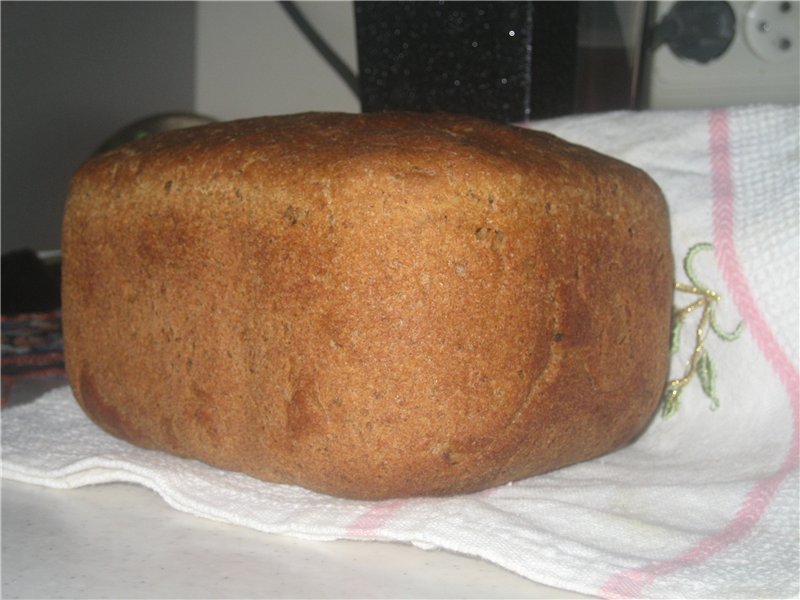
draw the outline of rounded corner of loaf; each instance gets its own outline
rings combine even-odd
[[[302,485],[329,494],[368,499],[470,492],[592,458],[630,441],[652,417],[666,378],[672,291],[672,260],[666,204],[657,186],[640,170],[545,134],[455,115],[311,113],[222,123],[156,135],[92,160],[74,177],[64,221],[63,312],[68,374],[81,405],[102,427],[124,439],[272,481]]]

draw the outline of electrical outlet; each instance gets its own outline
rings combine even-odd
[[[796,104],[800,103],[800,2],[766,1],[762,2],[731,1],[730,5],[736,18],[734,39],[730,46],[719,58],[703,63],[677,57],[666,44],[656,49],[651,58],[649,78],[644,83],[647,87],[648,107],[658,109],[705,108],[762,102]],[[660,22],[676,2],[657,2],[655,22]]]
[[[747,10],[744,26],[745,39],[756,55],[768,62],[777,62],[790,61],[793,56],[797,57],[799,37],[798,24],[800,17],[800,4],[787,1],[779,2],[756,2]]]

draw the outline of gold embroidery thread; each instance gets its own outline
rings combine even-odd
[[[683,261],[683,269],[690,284],[675,282],[675,292],[693,295],[697,298],[686,306],[673,308],[671,340],[671,354],[677,353],[681,345],[683,327],[689,315],[699,310],[700,316],[695,332],[693,349],[683,374],[667,383],[662,398],[662,417],[667,418],[679,411],[681,394],[696,374],[704,394],[711,400],[711,409],[716,410],[721,403],[716,393],[716,368],[705,346],[706,338],[710,330],[723,341],[733,341],[741,335],[744,325],[742,321],[730,332],[724,330],[719,326],[716,316],[716,306],[720,298],[718,294],[700,282],[694,267],[694,259],[699,252],[713,250],[712,243],[698,243],[689,249]]]

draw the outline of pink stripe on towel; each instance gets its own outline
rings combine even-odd
[[[797,467],[800,447],[800,374],[797,367],[784,351],[760,310],[745,276],[735,248],[735,207],[730,159],[729,126],[727,113],[720,109],[710,112],[709,125],[711,136],[711,158],[712,188],[714,196],[713,213],[714,245],[720,268],[739,312],[763,354],[783,383],[790,400],[794,427],[791,447],[784,467],[790,469]]]
[[[400,499],[378,502],[373,505],[353,521],[348,527],[346,533],[347,537],[362,538],[374,538],[383,526],[393,518],[400,509],[408,503],[409,499]]]
[[[709,112],[712,188],[714,199],[712,213],[715,250],[720,267],[738,310],[763,354],[780,378],[789,396],[793,417],[792,443],[781,468],[775,473],[756,484],[748,493],[738,511],[725,528],[706,538],[674,559],[623,571],[609,579],[600,592],[602,596],[614,598],[640,597],[643,589],[657,578],[685,567],[703,563],[725,548],[743,538],[759,522],[781,483],[798,465],[800,405],[800,376],[797,368],[782,349],[759,309],[745,276],[735,248],[735,207],[730,155],[730,130],[727,110],[722,109]]]

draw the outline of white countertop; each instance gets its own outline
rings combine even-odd
[[[149,489],[131,484],[111,484],[67,490],[57,490],[2,480],[2,598],[286,598],[496,598],[580,598],[584,596],[539,585],[485,561],[441,551],[427,551],[400,544],[350,541],[319,542],[269,534],[199,518],[174,510]]]

